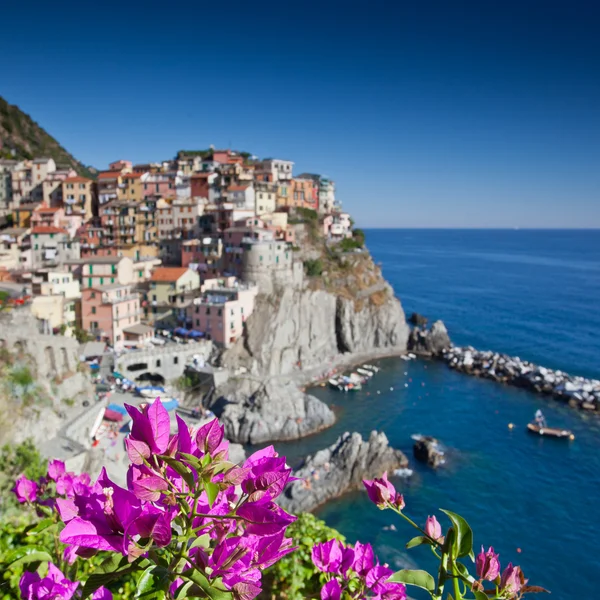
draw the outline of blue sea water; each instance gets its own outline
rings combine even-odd
[[[325,388],[316,388],[313,393],[335,408],[339,419],[333,428],[299,442],[277,445],[292,460],[332,443],[343,431],[358,431],[365,436],[373,429],[385,431],[392,445],[408,454],[415,472],[411,479],[394,481],[405,495],[408,514],[421,523],[441,507],[461,513],[474,528],[476,545],[494,545],[504,563],[520,563],[531,582],[548,588],[557,600],[600,598],[596,577],[600,570],[598,547],[600,540],[600,420],[529,392],[456,373],[440,363],[428,361],[407,362],[394,358],[381,361],[382,370],[360,393],[344,394]],[[455,343],[507,352],[545,365],[588,376],[600,377],[600,231],[524,231],[375,230],[366,232],[369,249],[400,298],[407,314],[413,311],[444,320]],[[414,533],[387,511],[378,511],[361,490],[334,500],[318,510],[318,515],[353,541],[372,542],[381,558],[395,567],[432,567],[431,556],[419,548],[407,551],[403,545]],[[449,447],[448,465],[436,472],[413,462],[411,434],[422,433],[436,436]],[[549,422],[574,430],[575,442],[539,438],[526,433],[525,427],[537,408],[542,408]],[[397,533],[382,529],[396,521]]]

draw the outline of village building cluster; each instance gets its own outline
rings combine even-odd
[[[252,314],[257,294],[272,274],[284,281],[293,274],[296,233],[292,220],[299,208],[316,211],[325,238],[342,239],[351,235],[351,221],[336,199],[333,180],[309,172],[294,176],[294,163],[287,160],[258,158],[230,150],[210,149],[206,151],[180,152],[175,160],[135,165],[125,159],[113,162],[94,179],[81,177],[72,169],[59,169],[51,157],[19,161],[0,159],[0,280],[23,288],[21,301],[30,302],[32,313],[44,324],[44,330],[74,335],[79,329],[117,349],[149,343],[158,329],[179,329],[227,348],[241,336],[246,319]]]

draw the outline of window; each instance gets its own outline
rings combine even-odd
[[[207,307],[206,310],[206,315],[210,315],[210,307]]]
[[[234,323],[232,322],[231,321],[230,328],[231,329],[233,330],[234,328]]]
[[[85,185],[84,183],[80,183],[79,188],[80,189],[84,190],[85,189]],[[72,190],[72,186],[71,184],[71,188]]]
[[[38,244],[35,244],[35,248],[33,249],[38,250]],[[37,238],[37,235],[36,236]]]
[[[116,340],[117,342],[121,340],[121,336],[119,334],[117,337],[116,335]]]
[[[178,364],[178,361],[179,357],[177,356],[176,355],[173,359],[173,363],[176,364]]]
[[[264,261],[263,260],[263,256],[261,254],[259,257],[260,262]]]
[[[115,278],[113,277],[111,277],[111,284],[114,284],[115,282]]]
[[[96,314],[96,308],[94,305],[91,310],[92,314]]]
[[[100,285],[103,285],[104,283],[104,279],[102,276],[100,279]]]
[[[218,316],[222,316],[222,309],[218,309]]]

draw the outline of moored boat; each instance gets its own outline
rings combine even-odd
[[[534,423],[528,423],[527,428],[529,432],[542,436],[548,437],[561,438],[565,439],[574,440],[575,438],[574,434],[570,430],[547,427],[541,427]]]

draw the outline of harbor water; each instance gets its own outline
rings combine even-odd
[[[564,600],[599,597],[594,576],[600,571],[597,547],[600,536],[600,516],[597,510],[600,493],[600,419],[533,393],[453,372],[442,363],[422,360],[407,362],[395,357],[378,362],[382,370],[360,391],[346,394],[321,386],[311,392],[335,408],[339,419],[333,428],[300,441],[276,445],[292,462],[333,442],[343,431],[357,431],[366,437],[372,429],[385,431],[392,445],[403,450],[411,459],[412,477],[394,481],[405,496],[408,514],[420,522],[441,508],[461,513],[475,530],[475,545],[493,545],[503,562],[520,564],[529,580],[550,590],[553,598]],[[595,231],[479,231],[381,230],[367,232],[368,247],[409,314],[413,311],[445,321],[454,343],[505,352],[549,367],[600,379],[600,233]],[[372,542],[381,558],[395,567],[432,567],[431,556],[421,549],[406,550],[403,545],[413,534],[412,530],[369,503],[363,490],[329,502],[316,513],[352,541]],[[447,447],[447,465],[436,472],[413,461],[411,435],[419,433],[437,436]],[[571,429],[577,438],[573,442],[539,438],[524,430],[538,408],[542,408],[549,424]],[[386,529],[395,522],[398,531]]]

